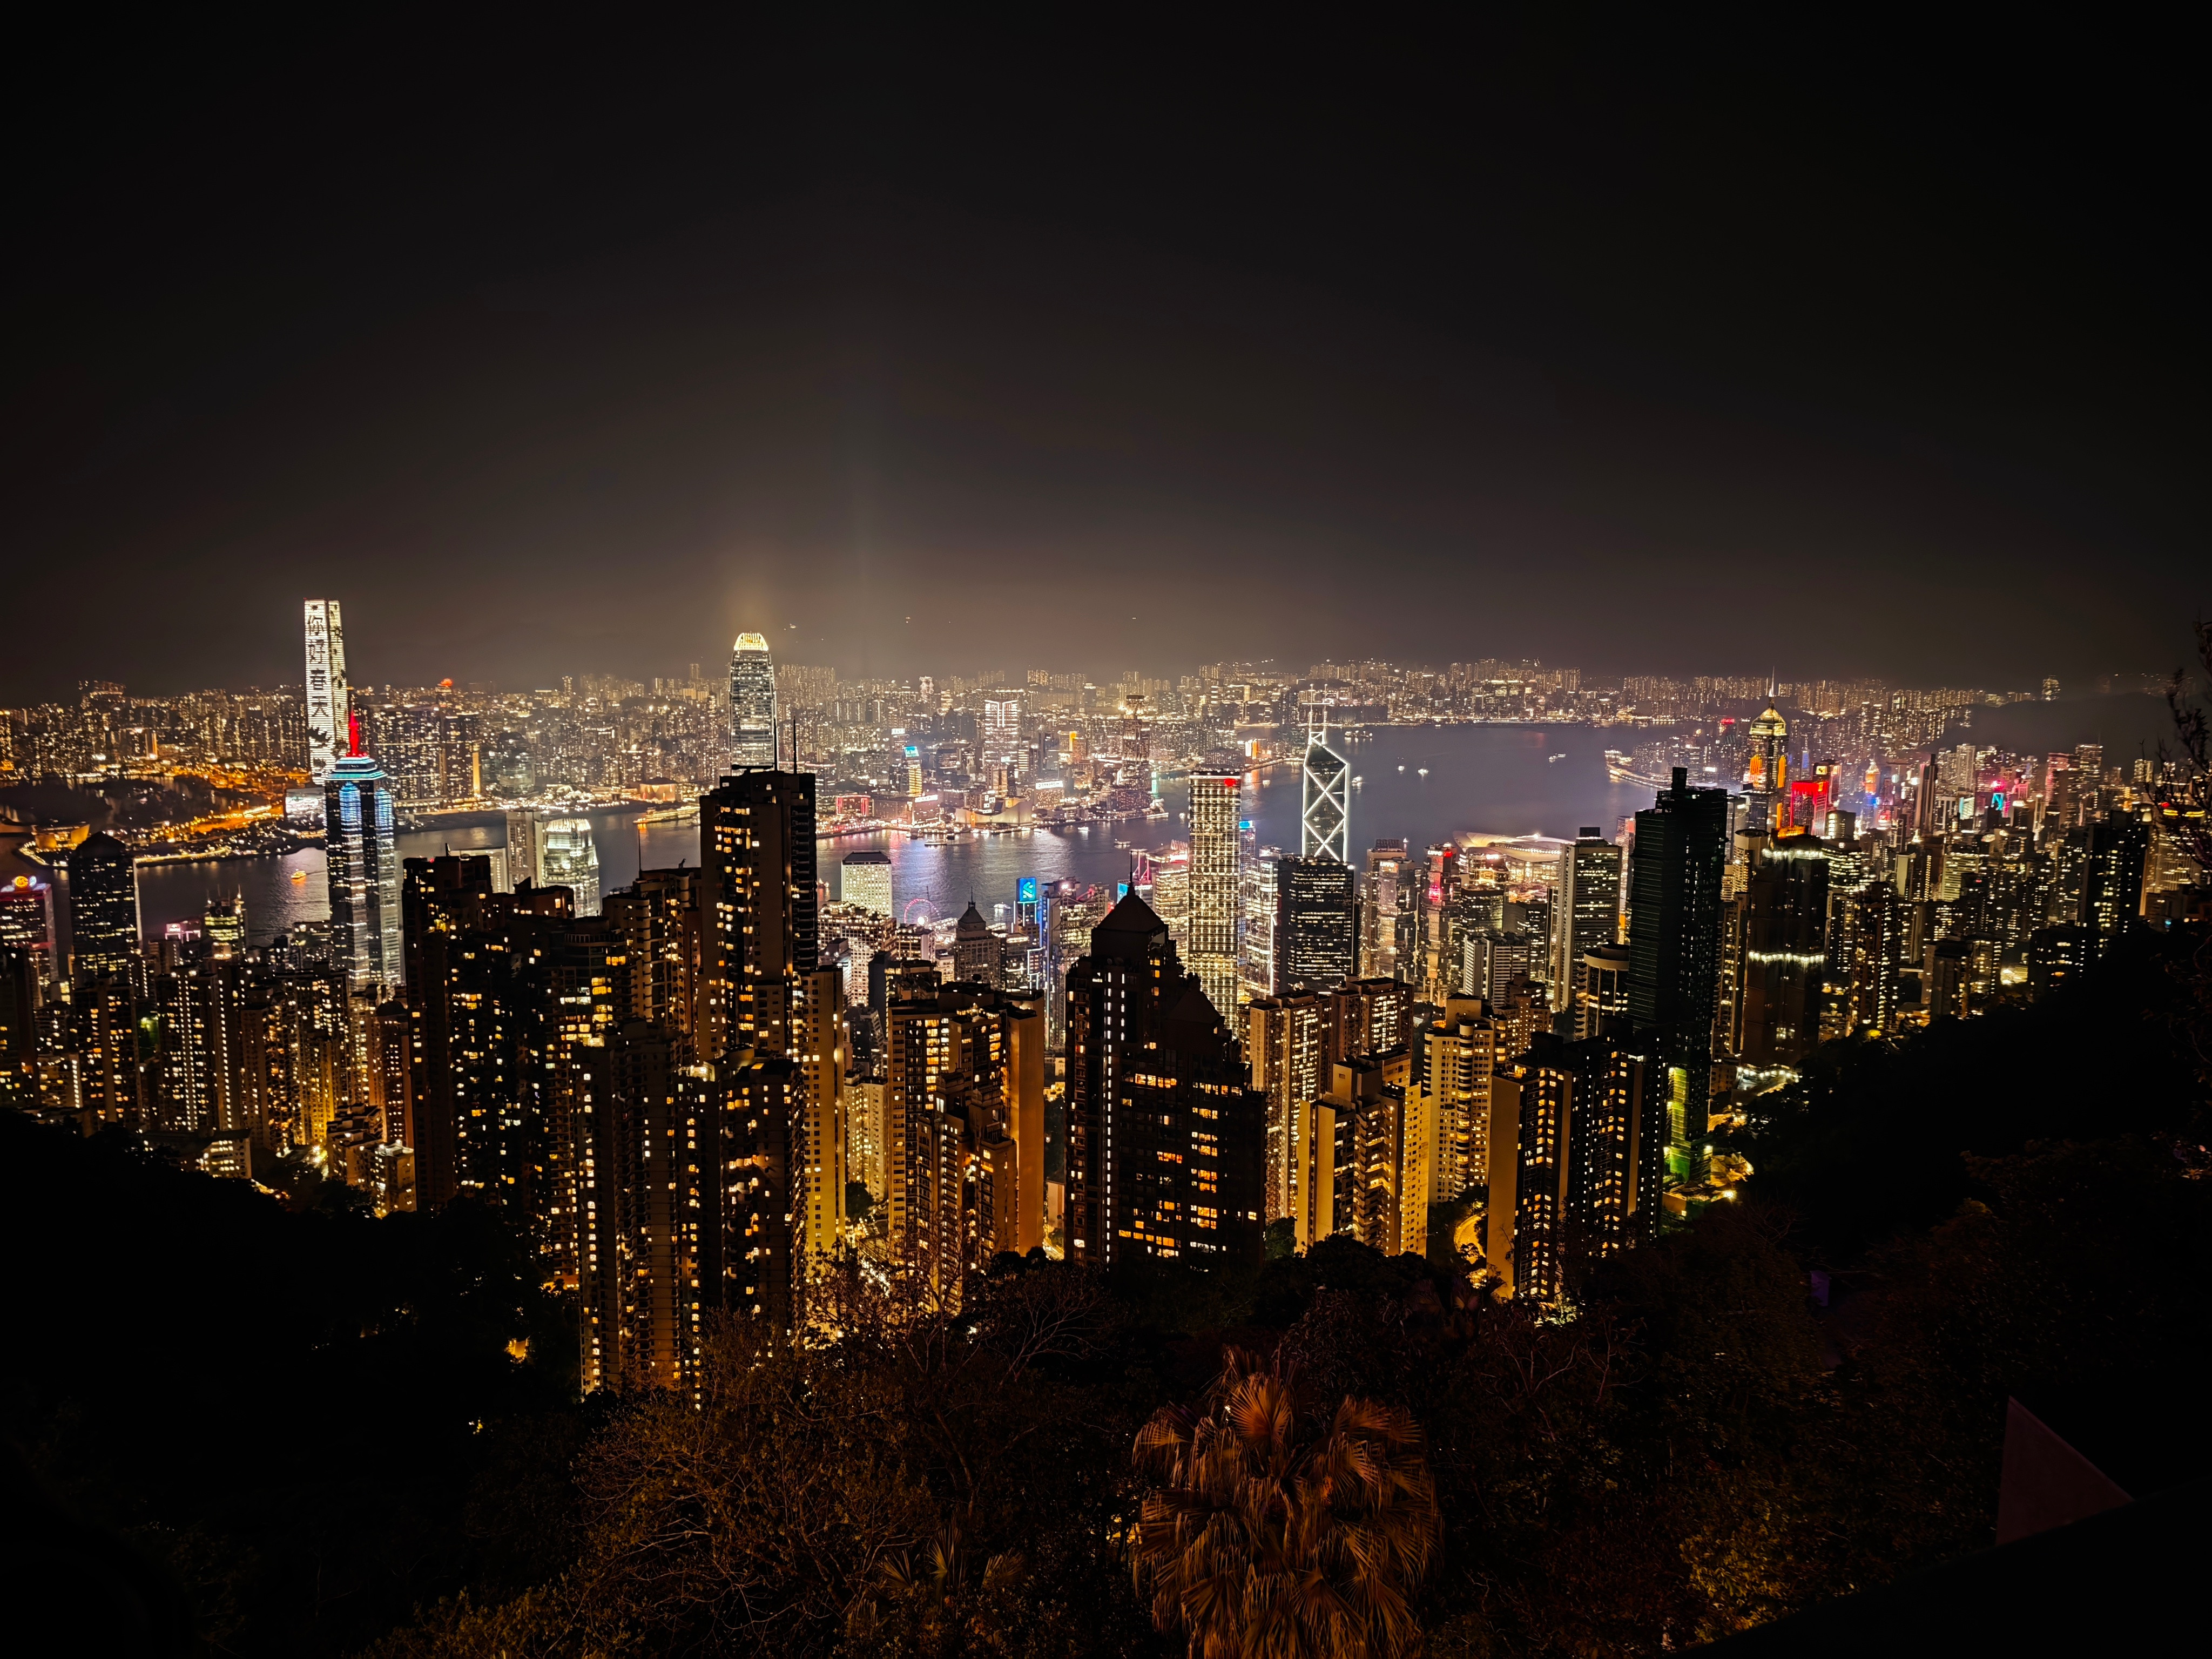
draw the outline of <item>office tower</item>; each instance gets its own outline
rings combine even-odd
[[[333,600],[305,600],[305,688],[307,767],[314,784],[322,784],[329,776],[337,761],[352,754],[350,712],[339,602]]]
[[[1573,1012],[1572,1036],[1577,1040],[1586,1039],[1613,1030],[1626,1034],[1630,1020],[1631,952],[1626,945],[1601,945],[1586,951],[1576,968],[1571,1006]],[[1607,1027],[1608,1020],[1620,1022],[1617,1027]]]
[[[402,1000],[374,1000],[362,1033],[369,1104],[378,1116],[382,1140],[387,1145],[412,1148],[414,1141],[410,1059],[410,1024],[407,1007]],[[405,1208],[414,1208],[411,1177]]]
[[[393,800],[390,782],[376,761],[368,757],[349,757],[333,761],[325,781],[325,847],[334,962],[343,968],[351,986],[397,985],[403,981],[400,866],[395,847]]]
[[[1327,745],[1327,719],[1310,731],[1303,763],[1300,856],[1309,859],[1326,859],[1349,865],[1351,771],[1347,762]]]
[[[701,948],[705,1013],[698,1034],[701,1060],[736,1062],[746,1052],[781,1054],[788,1050],[790,1013],[799,977],[819,966],[814,778],[809,774],[760,769],[734,773],[702,799]]]
[[[1263,1216],[1268,1220],[1299,1214],[1299,1173],[1305,1160],[1302,1128],[1310,1103],[1323,1091],[1327,1049],[1322,999],[1308,991],[1281,997],[1260,996],[1246,1006],[1247,1046],[1253,1085],[1266,1099],[1266,1138]]]
[[[1743,785],[1751,806],[1746,828],[1757,834],[1771,834],[1777,827],[1778,805],[1786,796],[1789,777],[1787,723],[1771,700],[1763,712],[1751,724],[1747,732],[1749,750]]]
[[[847,854],[842,860],[840,896],[842,902],[860,907],[879,915],[890,917],[895,913],[891,861],[888,853],[878,850],[863,850]]]
[[[1632,1024],[1639,1039],[1652,1034],[1688,1133],[1703,1133],[1711,1082],[1711,1042],[1719,977],[1720,892],[1725,860],[1727,796],[1723,789],[1689,787],[1685,769],[1675,768],[1670,788],[1660,793],[1653,807],[1637,813],[1632,855],[1630,927]]]
[[[1601,1038],[1570,1043],[1547,1034],[1538,1036],[1519,1070],[1518,1139],[1510,1256],[1515,1293],[1551,1304],[1567,1291],[1573,1270],[1646,1241],[1655,1235],[1666,1174],[1664,1109],[1668,1091],[1656,1051]]]
[[[1044,1013],[1042,1000],[964,981],[941,984],[919,973],[890,976],[885,1012],[887,1060],[883,1100],[886,1227],[893,1256],[937,1297],[956,1297],[967,1274],[981,1269],[1000,1251],[1026,1252],[1042,1240],[1044,1202]]]
[[[1241,776],[1200,772],[1191,775],[1188,921],[1184,933],[1188,963],[1217,1010],[1232,1017],[1238,1005],[1237,915],[1242,855],[1241,815]]]
[[[1396,977],[1398,969],[1396,930],[1401,882],[1408,863],[1407,843],[1402,839],[1377,840],[1368,854],[1366,890],[1359,974],[1364,977]]]
[[[96,832],[69,851],[65,866],[70,924],[70,975],[74,981],[86,981],[105,976],[127,975],[138,957],[141,927],[134,855],[112,836]]]
[[[246,950],[246,911],[242,895],[229,900],[212,900],[203,915],[203,931],[216,960],[243,958]]]
[[[1363,1055],[1332,1064],[1328,1090],[1312,1103],[1305,1138],[1311,1161],[1302,1174],[1305,1194],[1301,1242],[1314,1242],[1334,1234],[1348,1236],[1389,1256],[1425,1249],[1427,1208],[1434,1194],[1435,1127],[1427,1116],[1431,1098],[1410,1086],[1410,1056],[1401,1048],[1388,1054]]]
[[[978,732],[979,759],[987,766],[1016,764],[1022,753],[1020,722],[1021,710],[1018,699],[987,699]]]
[[[1749,873],[1742,901],[1741,957],[1735,974],[1741,1008],[1735,1036],[1737,1058],[1753,1067],[1798,1067],[1820,1039],[1820,993],[1826,961],[1826,932],[1829,907],[1830,860],[1827,847],[1810,836],[1786,838],[1762,849]]]
[[[1250,998],[1273,996],[1277,980],[1279,904],[1278,866],[1280,854],[1269,847],[1247,863],[1242,874],[1242,927],[1239,956],[1240,983]]]
[[[2088,859],[2085,869],[2081,920],[2090,933],[2093,952],[2100,955],[2111,950],[2139,925],[2151,840],[2151,825],[2123,809],[2114,808],[2090,827]]]
[[[1551,976],[1550,1003],[1556,1012],[1572,1006],[1577,966],[1592,950],[1614,945],[1619,939],[1622,851],[1606,839],[1598,827],[1583,827],[1574,844],[1562,850],[1559,882],[1553,908],[1553,960],[1565,965]]]
[[[1019,954],[1018,972],[1009,975],[1009,989],[1018,979],[1021,989],[1040,995],[1048,994],[1052,981],[1053,931],[1053,888],[1033,876],[1017,879],[1015,914],[1010,947]]]
[[[1414,972],[1406,976],[1419,987],[1423,1000],[1439,1005],[1451,988],[1446,982],[1447,975],[1455,981],[1458,964],[1448,961],[1446,951],[1453,908],[1460,895],[1461,870],[1457,846],[1448,844],[1430,847],[1422,856],[1421,886],[1416,892],[1414,911],[1417,956]]]
[[[599,866],[591,821],[587,817],[573,817],[550,820],[544,824],[539,879],[542,885],[566,887],[572,891],[572,914],[580,917],[598,916],[602,911]]]
[[[971,897],[957,925],[953,952],[954,979],[998,989],[1001,982],[1001,951],[1000,939],[993,933]]]
[[[1358,908],[1352,868],[1333,857],[1286,855],[1276,860],[1278,915],[1275,933],[1276,994],[1284,994],[1304,990],[1326,990],[1352,976],[1357,963]]]
[[[1466,936],[1458,988],[1462,994],[1478,996],[1500,1006],[1529,988],[1539,963],[1540,945],[1527,933],[1486,928]]]
[[[509,809],[505,815],[507,839],[505,882],[494,884],[501,890],[512,890],[526,881],[538,886],[551,885],[545,872],[545,834],[549,820],[538,811],[529,808]]]
[[[1105,1267],[1127,1255],[1189,1260],[1259,1257],[1262,1235],[1266,1098],[1253,1090],[1236,1041],[1195,979],[1184,973],[1166,928],[1139,898],[1126,896],[1091,933],[1091,951],[1071,968],[1068,982],[1066,1234],[1069,1260]]]
[[[1848,1030],[1892,1036],[1899,1030],[1900,966],[1905,954],[1905,910],[1893,884],[1875,879],[1850,893],[1847,905],[1849,998]]]
[[[731,767],[733,772],[750,768],[774,768],[779,764],[776,688],[774,668],[766,639],[756,632],[738,635],[733,647],[730,676],[732,749]]]
[[[700,872],[693,866],[641,871],[635,883],[606,897],[602,912],[623,941],[629,1000],[625,1018],[657,1024],[676,1045],[682,1064],[690,1064],[696,1054],[700,991]]]
[[[1433,1184],[1437,1201],[1448,1201],[1486,1184],[1492,1077],[1500,1059],[1498,1024],[1486,1015],[1479,999],[1461,997],[1448,1000],[1442,1018],[1424,1034],[1426,1050],[1422,1090],[1428,1100],[1426,1116],[1436,1134]]]

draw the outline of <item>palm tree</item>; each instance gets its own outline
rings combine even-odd
[[[1437,1502],[1417,1424],[1402,1410],[1348,1396],[1326,1418],[1302,1411],[1292,1372],[1233,1348],[1224,1351],[1224,1370],[1195,1408],[1163,1407],[1138,1435],[1133,1462],[1149,1484],[1134,1540],[1134,1569],[1140,1593],[1149,1579],[1156,1626],[1184,1632],[1193,1659],[1394,1659],[1416,1650],[1421,1634],[1411,1605],[1438,1532]]]

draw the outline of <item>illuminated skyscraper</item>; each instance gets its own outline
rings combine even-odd
[[[314,782],[325,781],[337,759],[350,754],[349,698],[339,602],[333,600],[305,601],[305,693],[307,710],[307,763]]]
[[[1359,970],[1364,976],[1390,978],[1397,975],[1398,959],[1397,934],[1401,879],[1408,864],[1408,844],[1403,838],[1379,839],[1370,851],[1367,864],[1367,896],[1363,920],[1364,930]]]
[[[1747,828],[1755,833],[1768,834],[1774,830],[1776,809],[1786,792],[1789,774],[1787,723],[1772,701],[1748,729],[1749,752],[1743,787],[1752,803]]]
[[[843,902],[859,906],[879,915],[890,916],[894,909],[891,861],[888,854],[878,850],[866,850],[846,854],[841,867],[841,898]]]
[[[1325,715],[1322,724],[1310,731],[1304,760],[1300,854],[1304,858],[1324,857],[1348,866],[1351,773],[1347,762],[1326,745],[1327,727]]]
[[[76,982],[126,973],[139,949],[140,923],[134,859],[130,851],[112,837],[101,832],[88,837],[67,854],[66,878],[70,927],[69,973]]]
[[[397,985],[403,981],[401,923],[401,868],[395,845],[392,792],[389,780],[375,760],[366,756],[335,759],[325,781],[326,855],[333,963],[344,969],[350,986]]]
[[[1573,1006],[1579,966],[1589,951],[1613,945],[1618,939],[1621,849],[1607,840],[1598,826],[1583,827],[1576,842],[1562,851],[1559,884],[1553,907],[1550,1004],[1555,1013]]]
[[[1191,776],[1188,919],[1185,932],[1190,967],[1218,1012],[1233,1018],[1237,1004],[1237,919],[1242,852],[1240,828],[1241,776],[1197,772]]]
[[[595,916],[602,913],[599,868],[591,823],[587,817],[576,817],[553,820],[543,825],[543,850],[540,866],[544,884],[569,887],[574,895],[573,914],[578,916]]]
[[[1328,991],[1354,975],[1357,964],[1358,906],[1352,871],[1339,860],[1322,856],[1279,859],[1276,862],[1278,919],[1275,937],[1275,989],[1278,995],[1301,990]]]
[[[767,641],[760,633],[745,633],[738,636],[733,649],[730,678],[732,769],[773,767],[777,760],[777,708],[775,674]]]

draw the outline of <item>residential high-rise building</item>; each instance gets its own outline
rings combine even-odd
[[[1190,848],[1188,918],[1184,933],[1189,966],[1217,1010],[1232,1017],[1238,1005],[1238,908],[1242,854],[1241,816],[1241,775],[1200,772],[1190,777]]]
[[[104,833],[94,833],[69,851],[65,865],[70,978],[76,981],[127,974],[138,956],[141,927],[134,855],[120,842]]]
[[[1846,919],[1849,1030],[1892,1036],[1898,1031],[1901,991],[1900,973],[1908,917],[1893,884],[1877,879],[1867,883],[1848,896]]]
[[[888,853],[879,850],[861,850],[847,854],[841,862],[841,898],[843,902],[856,905],[882,916],[891,916],[895,912],[891,861]]]
[[[953,950],[954,979],[996,989],[1001,985],[1002,950],[1000,939],[992,931],[971,897],[957,924]]]
[[[750,632],[738,635],[733,647],[730,676],[732,769],[772,768],[778,764],[778,730],[775,677],[768,644],[763,635]]]
[[[1327,1036],[1322,996],[1311,991],[1280,997],[1263,996],[1254,999],[1245,1010],[1252,1086],[1266,1098],[1266,1152],[1263,1213],[1268,1221],[1300,1213],[1299,1175],[1307,1159],[1303,1131],[1309,1108],[1326,1083]]]
[[[1325,991],[1352,976],[1357,965],[1358,906],[1352,870],[1340,860],[1321,855],[1285,857],[1276,860],[1278,916],[1275,934],[1275,992],[1279,995],[1303,990]]]
[[[1422,1089],[1428,1099],[1427,1118],[1435,1128],[1434,1185],[1437,1200],[1444,1202],[1486,1184],[1488,1177],[1488,1133],[1493,1074],[1500,1060],[1498,1025],[1485,1014],[1480,999],[1462,997],[1448,1000],[1443,1017],[1425,1031],[1426,1054]]]
[[[1665,1104],[1668,1092],[1656,1050],[1601,1037],[1571,1043],[1542,1033],[1519,1066],[1517,1170],[1513,1202],[1511,1271],[1516,1293],[1548,1304],[1565,1293],[1573,1268],[1620,1251],[1654,1237],[1667,1173]]]
[[[1436,1127],[1428,1115],[1434,1099],[1410,1085],[1410,1052],[1402,1047],[1332,1063],[1328,1090],[1313,1103],[1304,1139],[1310,1157],[1301,1178],[1306,1200],[1301,1238],[1308,1243],[1334,1235],[1346,1235],[1389,1256],[1425,1250],[1427,1212],[1435,1193]]]
[[[782,1055],[788,1052],[791,1014],[799,978],[818,967],[818,898],[816,878],[815,781],[812,775],[763,769],[728,775],[701,800],[701,952],[704,1011],[698,1035],[702,1060],[734,1064],[746,1053]]]
[[[684,1067],[659,1026],[629,1020],[580,1059],[575,1109],[576,1249],[581,1382],[585,1389],[643,1388],[693,1395],[699,1386],[707,1317],[720,1301],[719,1117],[711,1085]]]
[[[1703,1133],[1711,1085],[1712,1035],[1718,988],[1722,883],[1725,864],[1728,796],[1723,789],[1691,787],[1683,768],[1675,768],[1670,788],[1660,792],[1654,806],[1636,814],[1630,878],[1631,1020],[1640,1042],[1650,1033],[1689,1133]]]
[[[1072,967],[1068,978],[1066,1237],[1070,1260],[1104,1267],[1128,1255],[1189,1260],[1259,1257],[1263,1228],[1266,1100],[1253,1088],[1238,1044],[1194,977],[1184,972],[1164,924],[1134,894],[1124,897],[1091,933],[1091,951]]]
[[[637,882],[607,896],[602,912],[623,939],[628,999],[624,1018],[658,1024],[675,1047],[679,1064],[691,1064],[696,1054],[701,983],[699,913],[700,872],[694,866],[641,871]]]
[[[2090,933],[2093,951],[2101,956],[2140,925],[2143,891],[2152,840],[2152,825],[2129,811],[2115,807],[2090,827],[2089,858],[2086,868],[2080,919]]]
[[[1555,1012],[1572,1006],[1578,966],[1590,951],[1618,943],[1622,849],[1610,842],[1598,827],[1583,827],[1574,844],[1562,850],[1559,887],[1553,908],[1553,941],[1550,955],[1559,966],[1550,977],[1550,1005]]]
[[[305,696],[307,714],[307,763],[314,783],[323,783],[338,759],[351,754],[349,702],[339,601],[305,600]]]
[[[392,792],[390,782],[376,761],[363,755],[333,760],[325,781],[326,860],[333,960],[343,968],[352,988],[398,985],[403,981],[400,865],[396,848]]]
[[[918,974],[889,976],[886,986],[886,1072],[882,1095],[886,1226],[893,1256],[937,1297],[957,1297],[965,1278],[1001,1251],[1025,1252],[1042,1242],[1044,1217],[1044,1012],[1041,997],[1008,994],[970,981],[943,982]]]
[[[546,886],[563,886],[571,890],[573,913],[579,917],[598,916],[602,908],[599,862],[591,821],[584,816],[553,819],[544,824],[540,881]]]

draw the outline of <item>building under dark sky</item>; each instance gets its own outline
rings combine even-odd
[[[1971,684],[2172,665],[2175,619],[2204,605],[2204,328],[2189,249],[2198,150],[2188,53],[2138,33],[2111,48],[2061,30],[1837,21],[1691,23],[1658,15],[1605,23],[1412,23],[1371,35],[1095,19],[1090,39],[932,16],[780,35],[743,21],[355,20],[316,37],[185,17],[20,39],[0,491],[11,620],[0,703],[59,694],[94,676],[152,690],[295,678],[301,596],[343,598],[356,678],[542,684],[557,672],[677,672],[757,629],[783,661],[833,660],[849,673],[993,666],[1014,617],[1038,656],[1097,670],[1266,654],[1534,655],[1603,672],[1867,672]]]

